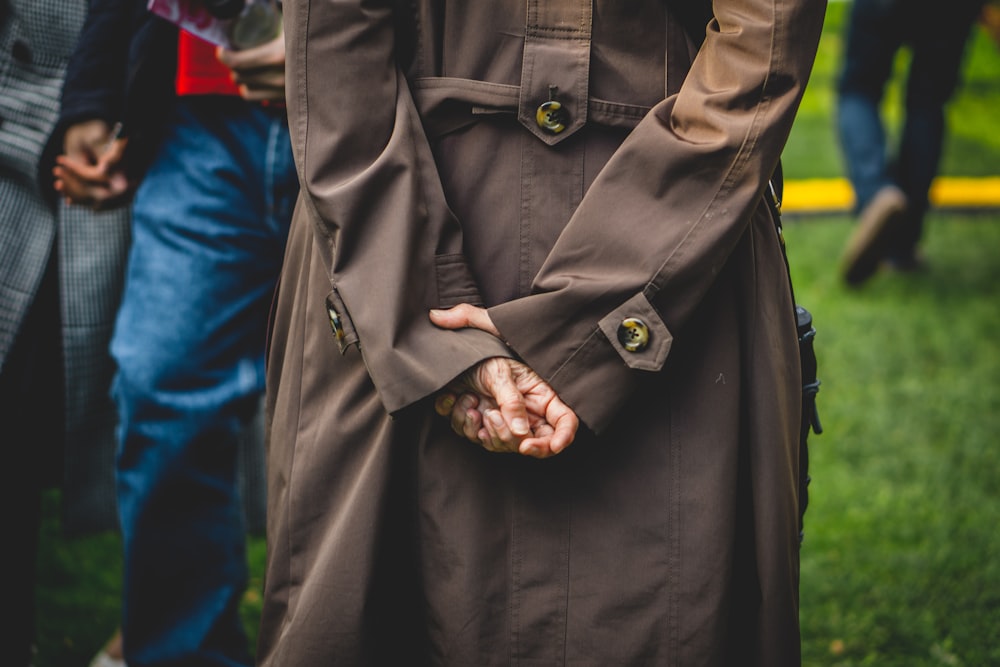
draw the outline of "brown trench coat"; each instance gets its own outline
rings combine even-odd
[[[799,663],[797,503],[799,384],[793,312],[779,241],[762,194],[784,145],[814,58],[825,0],[715,0],[705,42],[697,48],[658,0],[285,0],[289,119],[302,186],[275,308],[269,355],[269,555],[258,659],[271,667],[338,665],[789,665]],[[454,435],[429,404],[434,392],[482,358],[514,354],[536,369],[577,412],[586,427],[567,452],[545,461],[487,452]],[[508,345],[478,330],[436,330],[426,311],[462,302],[485,303]],[[618,340],[620,323],[631,316],[648,325],[649,345],[632,353]],[[562,117],[535,113],[550,100],[562,105]],[[541,126],[555,119],[566,127],[555,134]]]

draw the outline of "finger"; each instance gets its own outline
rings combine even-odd
[[[488,388],[497,404],[510,431],[515,438],[521,439],[530,434],[529,419],[524,397],[516,385],[512,376],[510,365],[505,359],[497,359],[495,364],[489,365],[497,371],[490,375]]]
[[[73,204],[90,207],[96,211],[106,210],[119,204],[124,198],[128,188],[111,187],[82,183],[70,176],[66,178],[57,178],[53,185],[54,189],[63,196],[67,204]]]
[[[238,72],[233,75],[234,82],[240,85],[246,85],[252,87],[260,87],[283,88],[285,79],[283,68],[267,67],[262,67]]]
[[[115,172],[110,174],[107,189],[111,198],[117,197],[125,193],[130,188],[130,182],[123,172]]]
[[[480,433],[484,426],[484,421],[482,413],[478,410],[474,409],[470,409],[465,412],[465,419],[463,424],[462,435],[471,442],[477,443],[483,441]]]
[[[58,180],[55,184],[55,189],[62,197],[64,202],[68,205],[90,206],[94,202],[91,198],[79,192],[67,187],[65,183]]]
[[[66,196],[71,203],[93,207],[99,210],[113,205],[125,195],[129,188],[129,183],[124,174],[117,172],[109,176],[90,179],[81,177],[78,172],[57,166],[52,169],[57,191]],[[93,172],[85,170],[88,174]]]
[[[489,437],[489,446],[486,448],[499,452],[509,452],[516,451],[520,438],[515,438],[509,429],[500,411],[495,409],[490,409],[483,412],[485,430]]]
[[[78,181],[94,185],[105,184],[108,179],[108,175],[99,163],[89,164],[74,160],[65,156],[57,156],[55,169],[60,169],[64,173],[70,175]]]
[[[457,399],[456,395],[450,392],[445,392],[438,395],[435,400],[434,407],[436,413],[443,417],[447,417],[451,412]]]
[[[238,66],[241,61],[241,57],[238,51],[225,48],[217,45],[215,53],[217,60],[226,67],[231,70]]]
[[[273,40],[256,46],[238,50],[232,50],[217,46],[216,53],[217,59],[230,70],[251,69],[271,65],[284,65],[284,41],[282,33]]]
[[[532,424],[532,437],[541,438],[550,438],[554,432],[554,428],[548,422],[542,421],[537,421]]]
[[[446,329],[477,328],[499,337],[499,333],[485,309],[467,304],[460,304],[450,309],[431,309],[430,314],[430,319],[437,326]]]
[[[282,87],[254,87],[243,85],[239,87],[239,95],[245,100],[252,102],[266,102],[278,104],[284,104],[285,100],[285,89]]]
[[[83,183],[71,172],[55,173],[55,186],[58,192],[64,196],[71,203],[83,205],[88,205],[92,203],[91,187]]]
[[[101,151],[106,145],[112,133],[111,128],[106,121],[95,119],[79,122],[68,127],[65,132],[63,146],[65,153],[85,162],[95,162]]]
[[[549,447],[553,454],[557,454],[565,450],[568,446],[574,442],[578,429],[579,423],[576,414],[570,411],[558,420],[554,426],[554,431],[551,437]]]
[[[500,442],[495,429],[484,412],[483,425],[478,434],[479,441],[482,447],[488,451],[500,454],[502,445]]]
[[[551,427],[551,433],[547,433],[541,438],[526,439],[520,449],[521,453],[543,457],[558,454],[565,450],[575,439],[579,426],[579,421],[576,413],[558,399],[553,399],[551,407],[546,414],[547,422]]]
[[[458,397],[453,405],[452,409],[447,415],[453,431],[460,435],[464,435],[463,430],[467,410],[475,406],[471,401],[475,399],[470,395],[463,395]]]
[[[111,187],[98,191],[91,206],[94,211],[106,211],[120,206],[127,201],[131,188],[124,180],[120,183],[113,179]]]
[[[468,327],[470,311],[474,308],[468,304],[461,304],[449,309],[430,309],[430,320],[437,326],[448,329],[456,329]]]
[[[474,394],[464,394],[458,398],[450,415],[450,421],[452,429],[455,433],[474,442],[479,442],[478,433],[482,423],[481,415],[477,409],[478,399]]]

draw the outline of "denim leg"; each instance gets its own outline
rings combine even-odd
[[[166,139],[136,196],[133,211],[134,230],[124,293],[110,349],[119,367],[113,390],[120,414],[120,448],[118,458],[118,493],[125,552],[124,629],[126,660],[131,667],[194,667],[251,665],[248,643],[237,609],[248,582],[245,548],[245,531],[236,477],[238,431],[254,409],[263,387],[263,352],[267,312],[280,264],[297,186],[284,119],[234,98],[187,98],[180,101]]]
[[[904,127],[901,136],[896,169],[899,184],[910,202],[909,224],[892,251],[892,255],[904,259],[912,257],[922,233],[923,219],[929,205],[928,194],[939,167],[945,133],[945,106],[957,87],[966,43],[982,2],[965,0],[952,3],[946,12],[928,10],[921,14],[922,20],[914,26],[908,41],[912,49],[912,59],[907,80]]]
[[[902,29],[898,19],[898,3],[885,0],[855,0],[850,17],[844,56],[844,64],[838,84],[837,119],[839,139],[850,181],[854,190],[856,211],[862,209],[881,187],[893,183],[889,168],[886,133],[879,113],[885,86],[891,74],[893,61],[902,41]]]

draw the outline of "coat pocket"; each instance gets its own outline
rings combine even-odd
[[[438,295],[438,308],[449,308],[462,303],[467,303],[477,306],[483,306],[484,304],[477,285],[464,255],[460,254],[435,255],[436,280]]]

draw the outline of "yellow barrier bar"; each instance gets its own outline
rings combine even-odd
[[[846,179],[808,179],[786,181],[784,190],[783,211],[792,212],[850,212],[854,200],[852,188]],[[941,177],[935,180],[930,193],[932,206],[944,208],[1000,208],[1000,176],[992,177]]]

